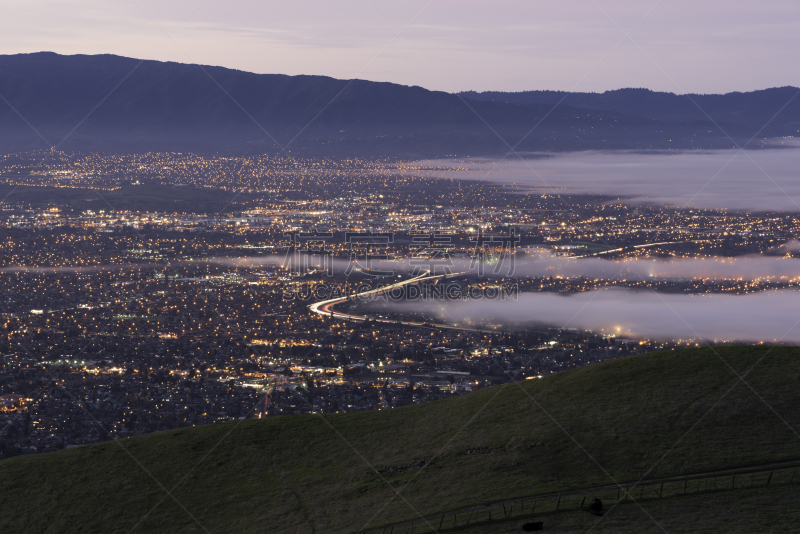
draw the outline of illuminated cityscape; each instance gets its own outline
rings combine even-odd
[[[800,91],[797,65],[799,2],[585,2],[445,2],[433,0],[330,2],[40,0],[4,3],[0,31],[0,533],[402,534],[800,532],[800,444]]]
[[[435,296],[437,277],[463,295],[504,287],[513,294],[540,293],[571,294],[613,286],[666,293],[745,293],[796,288],[800,272],[769,276],[572,274],[555,264],[530,272],[544,258],[579,266],[590,260],[637,268],[636,260],[657,259],[663,267],[679,260],[735,261],[737,257],[792,258],[798,250],[781,246],[800,235],[797,215],[631,206],[617,199],[522,192],[511,186],[482,183],[463,193],[464,183],[415,175],[418,163],[298,160],[154,153],[140,156],[106,156],[95,154],[34,154],[7,156],[1,164],[5,196],[0,217],[2,286],[2,419],[23,418],[3,439],[3,456],[50,450],[177,427],[280,414],[378,410],[437,399],[512,380],[532,378],[597,361],[662,348],[699,345],[700,339],[628,339],[615,332],[525,323],[503,324],[487,316],[480,323],[456,325],[438,313],[449,298],[441,293],[411,312],[352,296],[384,286],[389,266],[394,279],[411,280],[414,260],[433,271],[420,290]],[[350,296],[334,309],[312,314],[309,305],[332,294]],[[392,236],[381,243],[356,250],[348,233]],[[322,243],[333,268],[326,270],[305,241]],[[489,236],[507,235],[516,232],[510,257]],[[488,264],[480,274],[475,261],[482,254],[516,266]],[[108,434],[104,435],[81,407],[88,407]]]

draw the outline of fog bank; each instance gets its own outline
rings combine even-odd
[[[479,300],[450,302],[439,318],[444,322],[453,322],[477,324],[501,324],[505,327],[522,323],[543,323],[554,327],[587,329],[599,333],[612,333],[618,336],[668,340],[700,338],[709,340],[728,341],[770,342],[775,341],[800,342],[800,292],[787,290],[738,295],[707,294],[701,295],[679,295],[619,289],[606,289],[564,296],[550,293],[527,293],[519,296],[518,300]],[[411,309],[414,304],[395,304],[401,309]]]
[[[443,168],[407,172],[434,177],[481,180],[520,185],[542,194],[600,194],[627,198],[630,204],[663,204],[668,206],[763,211],[769,210],[800,211],[800,150],[796,141],[786,140],[794,148],[739,151],[735,150],[647,154],[624,151],[603,152],[589,151],[521,161],[465,160],[427,160],[414,163],[421,166]]]
[[[733,258],[718,257],[702,259],[688,258],[678,258],[665,260],[656,258],[640,258],[614,261],[595,258],[558,258],[554,257],[524,258],[515,260],[514,271],[516,276],[550,276],[598,278],[613,280],[625,279],[644,280],[651,278],[674,279],[749,280],[765,279],[778,280],[793,280],[800,279],[800,259],[775,256],[750,255]],[[500,270],[500,274],[506,274],[507,264]],[[493,270],[487,267],[487,272]]]

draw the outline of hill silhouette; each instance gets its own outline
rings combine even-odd
[[[683,95],[640,88],[628,88],[597,93],[552,91],[484,92],[467,91],[459,94],[472,100],[492,101],[534,106],[553,105],[559,102],[571,107],[616,113],[670,123],[705,123],[709,129],[717,129],[713,122],[725,124],[738,135],[755,135],[763,128],[759,137],[783,136],[787,135],[800,136],[800,107],[799,88],[788,86],[748,92],[733,92],[725,94],[689,94]]]
[[[226,68],[135,59],[111,55],[65,55],[43,52],[0,56],[0,150],[6,152],[57,145],[66,149],[141,150],[207,150],[237,152],[277,152],[288,144],[291,150],[315,155],[416,157],[423,156],[506,154],[512,145],[519,151],[625,148],[700,148],[731,147],[731,141],[684,105],[677,115],[672,110],[683,97],[658,93],[658,98],[625,90],[596,97],[576,94],[554,109],[559,93],[466,93],[458,95],[389,83],[337,79],[321,76],[294,76],[250,73]],[[720,97],[732,111],[719,119],[737,139],[752,135],[778,109],[781,96],[790,88]],[[786,135],[794,119],[776,120],[765,133]],[[796,105],[784,110],[795,118]]]
[[[800,374],[800,349],[784,347],[731,347],[659,352],[613,360],[534,380],[506,384],[450,399],[386,411],[302,416],[283,416],[182,429],[40,455],[11,458],[0,463],[0,529],[4,532],[185,532],[350,532],[465,506],[547,492],[799,459],[800,442],[794,430],[799,424],[797,379]]]

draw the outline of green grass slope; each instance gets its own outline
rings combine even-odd
[[[387,411],[316,416],[285,416],[172,431],[43,455],[13,458],[0,463],[0,532],[349,532],[468,505],[558,490],[742,466],[800,458],[800,439],[794,429],[800,428],[800,348],[730,347],[652,353],[593,365],[541,379],[509,384],[437,402]],[[422,460],[432,460],[425,469],[410,465]],[[735,375],[747,372],[745,385]]]
[[[600,518],[581,511],[573,510],[536,516],[536,521],[543,521],[545,531],[563,534],[617,534],[621,533],[652,534],[704,533],[745,534],[772,532],[777,533],[797,532],[800,524],[800,509],[797,505],[800,494],[800,487],[796,483],[784,486],[751,488],[705,493],[672,498],[647,500],[637,503],[627,502],[611,508],[607,506],[608,512]],[[521,525],[535,519],[529,518],[511,519],[450,530],[451,534],[501,534],[522,532]]]

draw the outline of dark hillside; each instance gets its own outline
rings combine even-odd
[[[387,411],[309,416],[286,416],[178,430],[47,454],[14,458],[0,462],[0,530],[6,532],[214,532],[350,532],[416,516],[413,508],[424,514],[519,496],[655,477],[691,473],[800,458],[800,440],[792,429],[800,426],[799,402],[800,348],[730,347],[715,349],[738,374],[750,370],[746,382],[771,406],[767,407],[711,350],[699,349],[634,356],[436,402]],[[391,486],[403,490],[398,498]]]

